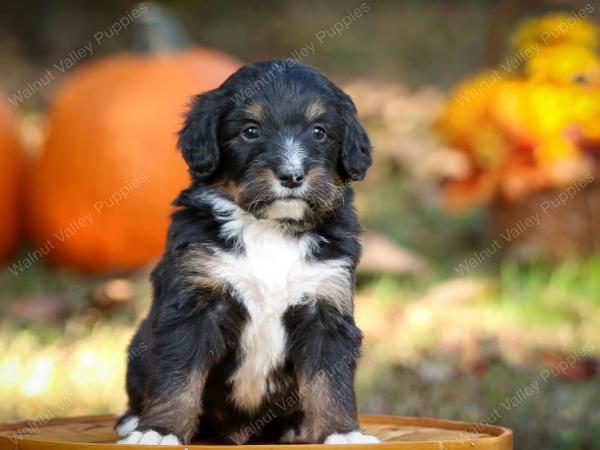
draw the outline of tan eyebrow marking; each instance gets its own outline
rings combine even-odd
[[[253,102],[244,108],[244,110],[248,115],[252,119],[258,122],[264,122],[266,116],[266,112],[263,105],[257,101],[253,101]]]
[[[325,113],[325,107],[321,101],[317,100],[310,103],[307,108],[305,114],[308,121],[312,121],[317,119],[320,116]]]

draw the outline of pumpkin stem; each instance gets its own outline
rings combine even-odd
[[[169,53],[184,49],[191,45],[190,40],[181,22],[173,12],[169,8],[154,2],[144,2],[137,5],[140,8],[144,8],[147,10],[134,22],[135,34],[134,49],[139,52],[144,53]]]

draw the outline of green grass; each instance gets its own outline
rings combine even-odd
[[[566,262],[555,268],[549,268],[542,265],[530,265],[526,266],[508,263],[502,266],[500,271],[497,292],[488,301],[497,306],[502,314],[524,325],[535,324],[550,326],[560,324],[578,325],[598,317],[600,310],[600,258],[596,257],[585,260]]]
[[[501,265],[496,273],[486,270],[475,273],[470,277],[489,283],[489,294],[479,299],[473,299],[478,306],[493,309],[508,320],[527,326],[532,324],[547,326],[562,324],[578,325],[598,317],[600,313],[600,256],[568,261],[553,268],[544,264],[520,264],[508,262]],[[418,278],[408,277],[397,277],[385,275],[359,279],[360,292],[384,303],[410,302],[419,300],[429,288],[446,280],[459,277],[449,271],[437,268],[431,273]]]

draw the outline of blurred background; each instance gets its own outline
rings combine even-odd
[[[358,209],[365,228],[364,255],[358,276],[357,320],[367,339],[358,377],[359,409],[365,413],[430,416],[502,425],[515,429],[517,448],[600,449],[600,190],[597,178],[600,150],[600,2],[595,1],[384,1],[173,1],[158,3],[118,0],[95,2],[21,0],[3,4],[0,27],[0,259],[0,421],[123,411],[126,344],[150,303],[148,274],[163,248],[171,200],[189,179],[175,147],[175,134],[190,95],[214,88],[243,62],[286,57],[315,66],[344,87],[353,98],[374,143],[375,162],[365,182],[358,185]]]

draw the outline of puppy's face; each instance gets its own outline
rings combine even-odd
[[[191,170],[192,175],[197,181],[213,185],[232,197],[240,207],[260,218],[299,222],[312,220],[335,211],[349,180],[362,180],[371,161],[369,140],[366,133],[357,120],[355,107],[349,97],[323,76],[311,68],[291,61],[276,61],[245,66],[233,75],[219,88],[196,98],[180,136],[179,144]]]

